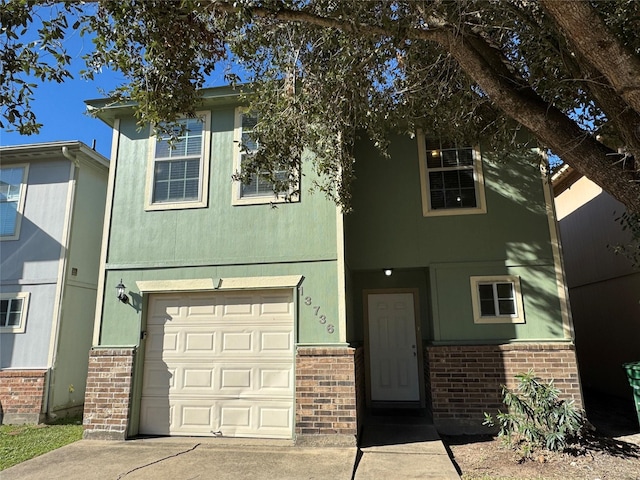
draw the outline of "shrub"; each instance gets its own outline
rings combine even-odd
[[[517,390],[511,391],[503,384],[502,389],[503,401],[508,408],[508,413],[497,412],[496,422],[490,414],[485,413],[485,420],[483,424],[493,427],[497,423],[499,427],[499,435],[509,447],[520,447],[527,457],[536,449],[545,449],[553,451],[563,451],[572,443],[579,440],[585,432],[587,423],[583,411],[576,408],[574,402],[559,399],[560,390],[554,386],[552,380],[546,383],[535,377],[534,371],[530,370],[526,373],[522,373],[515,376],[518,381]]]

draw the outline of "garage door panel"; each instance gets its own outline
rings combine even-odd
[[[290,402],[265,401],[259,404],[254,402],[240,401],[223,401],[219,402],[220,410],[220,430],[223,436],[244,437],[250,437],[259,436],[265,438],[286,438],[291,436],[293,417],[293,409]]]
[[[161,397],[143,397],[141,402],[140,415],[140,431],[146,434],[157,435],[171,435],[171,429],[172,421],[175,416],[174,413],[175,408],[169,404],[167,396],[165,395]]]
[[[171,390],[175,388],[176,372],[175,368],[170,369],[163,363],[149,365],[145,363],[145,372],[143,380],[143,391],[149,395],[165,395]]]
[[[201,354],[203,352],[212,352],[214,349],[214,338],[215,336],[213,332],[192,332],[184,334],[185,339],[184,352]]]
[[[210,436],[219,431],[225,436],[276,438],[291,438],[294,406],[294,366],[293,305],[291,291],[248,292],[166,295],[152,295],[150,299],[141,408],[140,432],[149,434]]]
[[[292,304],[288,295],[261,295],[258,300],[258,307],[260,315],[291,315]]]
[[[249,364],[243,365],[234,364],[220,366],[219,383],[217,386],[217,393],[224,395],[244,396],[248,395],[269,396],[292,396],[293,392],[293,366],[290,364],[280,364],[258,365]]]
[[[214,368],[199,368],[182,368],[180,389],[189,392],[194,390],[198,391],[201,390],[213,391],[214,383]]]

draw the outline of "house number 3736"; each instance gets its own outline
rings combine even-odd
[[[321,307],[313,304],[312,298],[309,295],[304,298],[304,305],[311,306],[313,310],[316,317],[318,317],[318,322],[322,325],[326,325],[326,329],[329,334],[334,334],[335,328],[333,324],[327,323],[326,315],[320,313],[321,311]]]

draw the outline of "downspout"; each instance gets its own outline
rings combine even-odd
[[[65,204],[66,210],[61,241],[60,258],[55,300],[53,331],[50,343],[48,360],[49,370],[45,384],[44,409],[46,415],[49,415],[49,406],[52,401],[52,378],[54,374],[57,357],[58,343],[62,317],[62,308],[64,288],[66,277],[67,255],[70,237],[76,182],[76,169],[80,164],[75,154],[71,153],[67,146],[63,146],[61,150],[62,155],[71,162],[69,174],[67,197]]]

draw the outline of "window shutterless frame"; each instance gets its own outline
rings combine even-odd
[[[174,148],[169,145],[166,137],[159,138],[155,135],[150,135],[149,146],[149,153],[145,186],[145,210],[160,210],[202,208],[207,206],[209,183],[210,145],[210,121],[211,115],[209,111],[201,111],[196,113],[196,117],[179,119],[188,128],[180,137],[181,141],[175,143]]]
[[[20,292],[16,293],[4,293],[0,294],[0,333],[23,333],[25,332],[30,293],[28,292]]]
[[[525,319],[521,289],[520,278],[512,275],[499,275],[497,276],[474,276],[470,277],[474,323],[482,324],[511,323],[525,323]]]
[[[10,164],[0,167],[0,241],[19,239],[27,189],[27,181],[29,168],[29,164]]]
[[[441,142],[430,150],[424,132],[419,130],[417,135],[423,216],[436,216],[482,214],[487,212],[485,196],[481,154],[479,147],[456,147],[442,148]]]

